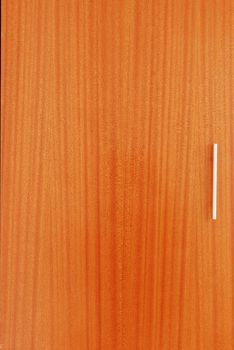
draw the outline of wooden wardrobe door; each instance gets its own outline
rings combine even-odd
[[[234,277],[233,272],[234,234],[234,114],[234,4],[232,0],[142,0],[57,0],[2,0],[2,190],[1,213],[1,350],[119,350],[232,350],[234,346]],[[212,199],[212,143],[218,143],[218,216],[216,222],[211,219]]]

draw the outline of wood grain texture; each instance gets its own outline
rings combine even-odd
[[[234,346],[234,115],[234,6],[233,0],[163,0],[159,1],[119,0],[2,0],[2,153],[1,252],[1,350],[92,350],[96,349],[113,350],[232,350]],[[211,221],[212,177],[212,145],[215,141],[219,146],[218,191],[218,221]]]

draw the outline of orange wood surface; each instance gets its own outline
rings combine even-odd
[[[2,0],[2,125],[1,258],[1,332],[0,349],[7,350],[234,350],[234,112],[234,0],[41,0]],[[215,141],[219,146],[218,181],[218,220],[211,221],[212,187],[212,145]]]

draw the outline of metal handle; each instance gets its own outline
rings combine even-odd
[[[215,220],[217,219],[217,171],[218,153],[218,146],[217,144],[213,144],[213,192],[212,209],[212,219]]]

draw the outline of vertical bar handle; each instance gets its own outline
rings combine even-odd
[[[218,146],[217,144],[213,144],[213,191],[212,208],[212,219],[215,220],[217,219],[217,174],[218,156]]]

